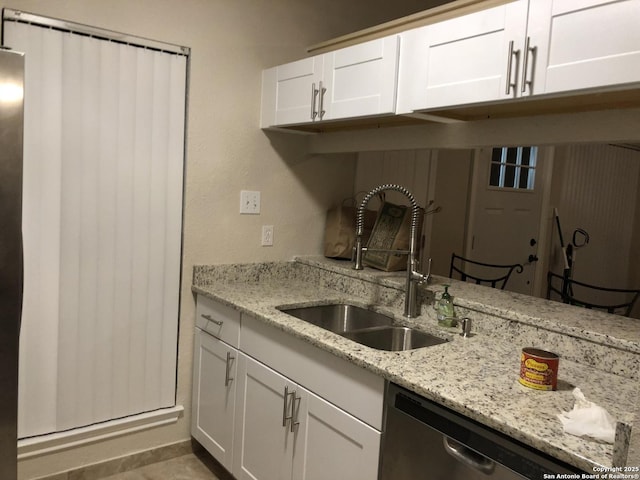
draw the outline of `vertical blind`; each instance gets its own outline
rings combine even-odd
[[[187,56],[31,24],[4,20],[4,44],[26,54],[24,187],[23,226],[25,261],[25,289],[21,341],[19,393],[19,434],[21,438],[69,429],[175,405],[182,215],[182,200]]]

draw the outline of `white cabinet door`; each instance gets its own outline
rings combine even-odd
[[[299,387],[295,397],[300,399],[299,407],[296,412],[297,428],[296,448],[294,455],[294,480],[324,480],[329,479],[374,480],[378,479],[378,465],[381,433],[340,409],[305,389]]]
[[[532,45],[537,46],[534,70],[540,71],[544,78],[536,78],[534,84],[538,83],[545,93],[551,93],[628,84],[640,81],[640,0],[532,0],[530,4],[529,29]]]
[[[297,124],[311,122],[318,118],[318,113],[317,109],[320,85],[322,77],[323,56],[315,56],[268,69],[263,71],[262,80],[262,101],[261,124],[262,128],[279,125]]]
[[[398,73],[399,37],[394,35],[264,70],[262,78],[262,103],[261,128],[309,123],[324,120],[395,113]]]
[[[334,51],[324,55],[323,87],[327,89],[321,93],[319,110],[321,119],[335,119],[393,113],[395,109],[398,76],[397,71],[400,39],[394,35]]]
[[[201,330],[196,328],[194,358],[194,369],[191,430],[193,437],[197,440],[227,469],[232,469],[234,421],[236,398],[236,387],[235,383],[238,352],[230,346]]]
[[[290,417],[295,386],[284,377],[271,369],[240,353],[238,373],[238,407],[235,432],[233,475],[239,480],[278,480],[291,479],[295,434],[291,432]],[[291,395],[285,394],[291,391]]]
[[[330,478],[357,480],[373,480],[377,479],[380,442],[380,432],[312,393],[256,360],[241,353],[238,365],[238,406],[235,431],[233,475],[240,480],[251,479],[277,480],[281,479],[318,480]]]
[[[408,32],[402,36],[403,52],[400,65],[402,87],[401,94],[409,97],[412,110],[494,101],[516,97],[520,93],[516,85],[519,74],[519,63],[522,53],[527,17],[527,0],[520,0],[508,4],[440,22]]]

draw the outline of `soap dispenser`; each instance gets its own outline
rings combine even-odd
[[[454,310],[453,299],[448,290],[449,285],[444,285],[445,290],[438,302],[437,307],[437,319],[439,326],[452,327],[456,326],[457,322]]]

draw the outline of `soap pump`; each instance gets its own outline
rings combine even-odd
[[[457,322],[455,316],[453,301],[452,297],[448,291],[449,285],[444,285],[445,290],[438,302],[437,307],[437,321],[440,326],[452,327],[456,326]]]

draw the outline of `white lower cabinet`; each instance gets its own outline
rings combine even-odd
[[[191,430],[193,437],[197,440],[228,470],[232,470],[233,454],[233,438],[236,407],[236,383],[238,351],[215,337],[197,328],[196,333],[194,356],[194,371]]]
[[[374,374],[251,317],[237,315],[237,311],[209,299],[198,298],[198,309],[206,308],[207,321],[233,328],[232,345],[215,336],[219,329],[208,334],[199,324],[195,331],[194,368],[191,433],[195,439],[238,480],[323,480],[328,479],[377,480],[381,434],[384,380]]]
[[[238,405],[236,421],[233,474],[238,480],[251,479],[261,480],[292,479],[317,480],[331,478],[340,478],[356,480],[373,480],[377,478],[380,441],[381,433],[261,363],[241,353],[238,367]]]

